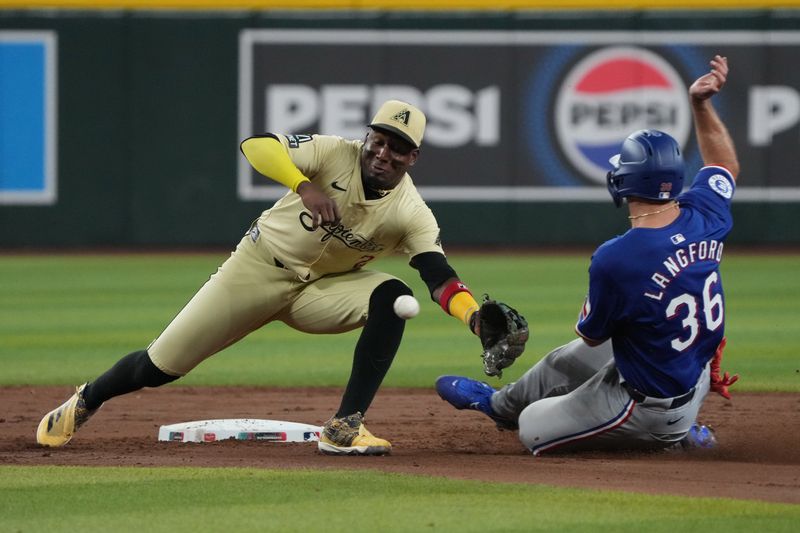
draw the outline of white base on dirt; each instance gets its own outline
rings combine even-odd
[[[217,419],[209,420],[193,421],[160,426],[158,437],[158,441],[183,442],[212,442],[231,439],[239,440],[273,442],[318,442],[322,427],[286,421],[257,419]]]

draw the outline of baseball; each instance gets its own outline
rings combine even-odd
[[[420,306],[417,300],[413,296],[407,295],[401,295],[394,302],[393,307],[395,314],[402,319],[407,320],[416,316],[420,310]]]

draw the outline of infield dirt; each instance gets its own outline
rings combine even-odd
[[[339,405],[340,388],[211,388],[171,386],[145,390],[110,400],[79,432],[65,448],[44,449],[35,443],[35,430],[42,416],[68,398],[72,392],[68,387],[0,387],[0,464],[33,465],[241,467],[289,469],[360,469],[489,481],[527,483],[677,495],[749,499],[800,504],[800,394],[735,393],[732,402],[712,394],[700,414],[703,422],[715,427],[720,444],[717,449],[682,452],[558,455],[535,458],[526,453],[514,432],[499,432],[482,413],[455,410],[438,398],[434,390],[385,388],[380,391],[367,416],[367,426],[375,434],[393,442],[393,455],[381,457],[332,457],[319,454],[314,443],[290,444],[238,441],[207,443],[174,443],[157,441],[159,426],[178,422],[223,418],[254,418],[284,420],[321,425]]]

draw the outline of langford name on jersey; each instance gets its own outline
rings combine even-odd
[[[682,271],[691,265],[699,261],[712,260],[718,263],[721,262],[724,244],[716,240],[702,240],[704,241],[690,243],[687,247],[678,249],[662,263],[666,269],[666,273],[656,272],[652,274],[651,279],[656,285],[662,289],[666,289],[672,280],[676,278]],[[650,298],[660,301],[663,296],[663,290],[656,293],[645,292],[644,295]]]

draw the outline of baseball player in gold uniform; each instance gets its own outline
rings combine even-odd
[[[156,387],[177,379],[211,356],[269,322],[279,321],[306,333],[336,333],[363,328],[355,348],[352,372],[336,414],[325,423],[318,447],[322,453],[374,455],[389,454],[392,444],[371,434],[364,425],[363,418],[398,350],[405,322],[392,311],[397,297],[413,292],[406,284],[393,276],[366,268],[377,258],[398,252],[406,254],[429,288],[433,300],[477,334],[479,305],[448,263],[439,240],[439,227],[432,213],[418,193],[407,171],[417,160],[426,122],[423,112],[407,103],[390,99],[378,110],[362,142],[333,136],[264,134],[241,142],[242,153],[259,173],[291,189],[253,223],[235,250],[148,348],[128,354],[97,379],[81,386],[69,400],[43,417],[37,431],[38,444],[55,447],[65,445],[77,430],[108,399],[146,387]]]

